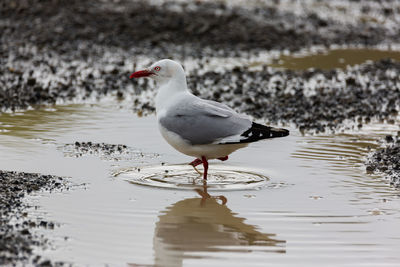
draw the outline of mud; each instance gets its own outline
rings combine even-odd
[[[43,266],[58,266],[65,265],[61,262],[51,262],[38,255],[33,255],[33,248],[38,246],[43,247],[49,246],[46,238],[35,233],[35,228],[45,228],[50,231],[54,228],[56,223],[38,218],[33,219],[29,217],[28,205],[23,200],[25,195],[41,190],[54,191],[68,190],[68,179],[61,177],[31,173],[4,171],[0,171],[0,214],[0,265],[10,265],[18,263],[23,264]]]
[[[397,136],[392,136],[390,135],[386,136],[383,146],[383,148],[377,150],[371,153],[368,157],[366,163],[366,168],[367,172],[372,173],[381,173],[389,180],[391,185],[400,188],[400,135],[400,131]]]
[[[223,54],[234,54],[243,49],[247,50],[255,48],[286,50],[296,50],[302,47],[318,44],[322,45],[355,43],[365,45],[377,44],[385,40],[396,41],[400,38],[395,32],[400,26],[386,24],[396,21],[396,16],[400,13],[399,5],[391,1],[386,1],[393,8],[389,11],[385,5],[371,5],[365,2],[365,8],[359,5],[360,12],[366,13],[364,17],[360,17],[358,23],[348,23],[344,25],[335,20],[322,18],[313,10],[297,16],[296,10],[282,10],[279,1],[274,5],[263,4],[251,8],[229,5],[223,2],[199,1],[184,3],[164,2],[159,5],[153,5],[146,1],[64,1],[45,1],[28,0],[24,1],[9,1],[2,4],[2,17],[6,24],[4,35],[16,41],[27,41],[40,46],[46,46],[63,53],[80,48],[82,42],[88,41],[95,44],[121,47],[127,49],[133,48],[138,52],[154,51],[165,55],[177,49],[204,57],[204,46]],[[369,15],[384,15],[387,21],[384,25],[379,20],[365,19]],[[354,7],[350,5],[342,7],[342,13],[349,12]],[[185,44],[190,44],[190,50],[185,51]],[[324,4],[329,8],[329,0]],[[183,48],[175,48],[176,44]]]

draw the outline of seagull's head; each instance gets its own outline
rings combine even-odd
[[[133,73],[130,75],[130,79],[134,78],[147,77],[151,78],[157,81],[158,82],[163,82],[175,77],[184,76],[184,71],[181,65],[178,63],[172,60],[168,59],[164,59],[154,63],[149,67],[143,70],[137,71]]]

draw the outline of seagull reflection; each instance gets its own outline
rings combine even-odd
[[[238,217],[225,205],[227,201],[226,197],[222,196],[211,196],[207,191],[207,184],[204,184],[203,189],[197,189],[196,192],[202,197],[182,200],[169,207],[159,216],[159,220],[156,224],[154,239],[155,261],[155,266],[182,266],[184,259],[203,258],[196,252],[234,252],[239,253],[252,252],[253,250],[280,253],[285,253],[285,241],[274,238],[275,234],[268,234],[257,231],[255,226],[246,224],[244,218]]]

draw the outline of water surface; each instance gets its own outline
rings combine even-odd
[[[312,53],[297,55],[283,55],[272,64],[269,65],[272,67],[277,67],[295,70],[303,70],[313,68],[328,70],[337,68],[344,69],[348,66],[365,63],[367,61],[377,61],[383,59],[392,59],[400,62],[400,51],[383,50],[364,48],[347,48],[345,49],[334,49],[318,52],[320,53]]]
[[[244,170],[250,178],[264,177],[262,185],[249,188],[244,183],[235,188],[213,188],[196,179],[196,173],[185,164],[193,160],[175,151],[162,139],[153,116],[139,118],[129,110],[119,109],[117,103],[103,103],[98,105],[80,105],[58,106],[53,109],[28,111],[20,114],[0,114],[0,165],[0,169],[47,173],[71,177],[71,183],[82,185],[60,193],[39,193],[26,199],[37,207],[30,210],[31,216],[37,216],[58,222],[54,230],[38,230],[51,240],[51,247],[36,252],[52,259],[76,263],[80,265],[181,266],[243,266],[244,261],[248,266],[280,265],[325,266],[397,266],[400,261],[400,202],[399,191],[390,187],[382,176],[366,174],[363,161],[370,148],[379,146],[378,140],[385,135],[399,130],[397,125],[373,124],[353,133],[321,136],[303,136],[292,128],[290,137],[260,142],[238,151],[225,162],[210,162],[210,175],[224,172],[228,179]],[[124,144],[138,152],[137,157],[115,160],[94,155],[72,156],[63,152],[64,144],[84,141]],[[168,187],[154,186],[153,181],[144,186],[126,177],[114,175],[122,170],[142,170],[157,174],[170,169]],[[177,190],[178,179],[184,179],[189,188]]]

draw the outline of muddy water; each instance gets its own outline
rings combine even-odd
[[[297,55],[283,55],[272,64],[269,66],[275,67],[279,67],[294,70],[302,70],[311,68],[315,68],[328,70],[334,68],[346,68],[346,66],[352,66],[357,64],[361,64],[369,60],[372,61],[376,61],[389,58],[400,62],[400,51],[383,50],[363,48],[357,49],[345,48],[347,49],[335,49],[323,51],[316,53],[309,53]]]
[[[235,153],[225,163],[211,162],[210,173],[215,178],[209,188],[196,178],[196,173],[185,165],[191,159],[174,151],[161,139],[153,116],[139,118],[128,110],[118,108],[118,103],[105,103],[97,105],[73,105],[0,116],[0,169],[48,173],[71,177],[71,181],[78,186],[61,193],[40,193],[27,199],[33,206],[30,214],[58,222],[54,230],[37,230],[52,240],[50,248],[36,251],[52,259],[76,263],[80,265],[163,266],[241,266],[290,265],[398,266],[400,259],[400,192],[390,187],[382,177],[367,175],[362,163],[369,147],[378,147],[377,141],[385,134],[399,131],[396,125],[373,124],[356,133],[324,136],[302,136],[294,130],[289,137],[256,143]],[[114,160],[93,155],[77,157],[64,152],[64,144],[85,141],[126,145],[136,152],[130,159]],[[232,181],[223,185],[215,181],[224,176]],[[256,186],[247,187],[257,180]]]

